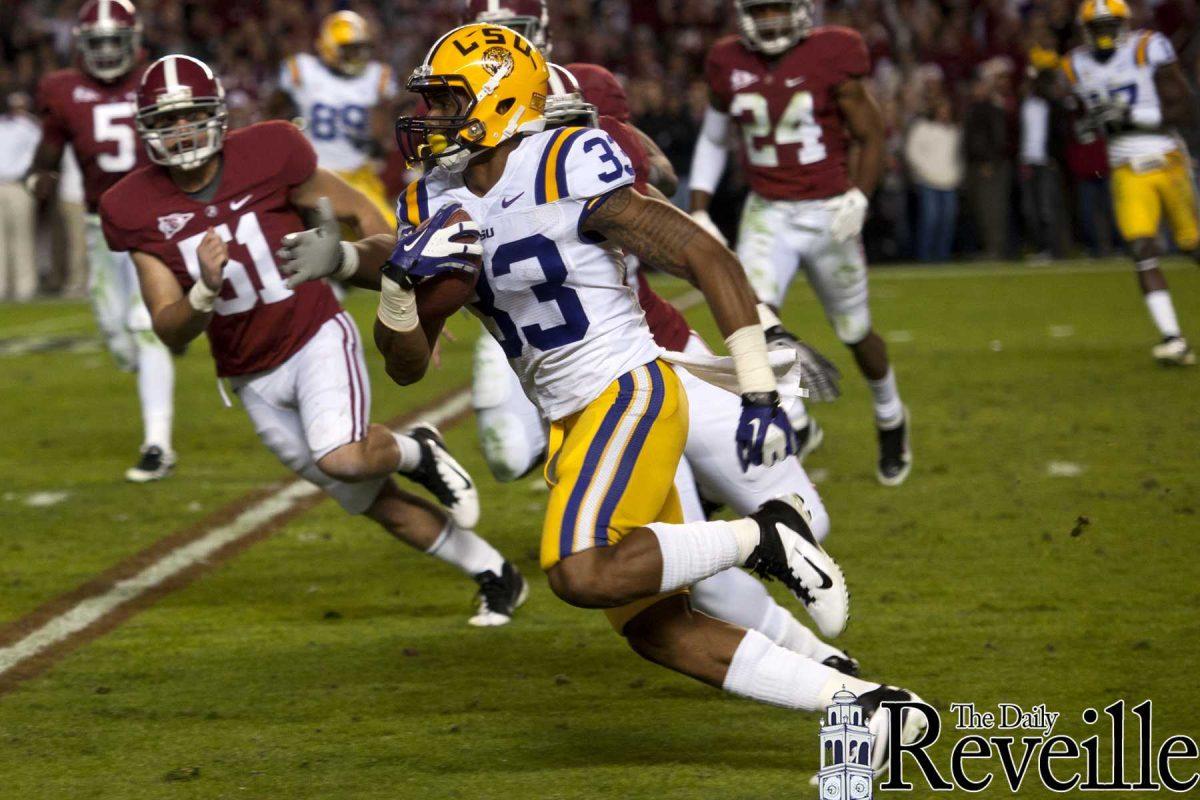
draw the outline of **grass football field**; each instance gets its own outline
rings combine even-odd
[[[0,799],[167,798],[816,798],[807,780],[818,764],[817,717],[739,701],[641,661],[613,634],[601,614],[570,608],[551,595],[535,563],[545,493],[535,478],[501,487],[486,473],[469,416],[446,432],[450,445],[481,483],[485,534],[532,578],[531,600],[508,628],[477,630],[466,626],[474,584],[325,501],[72,650],[44,653],[44,670],[0,688]],[[887,339],[913,422],[914,473],[898,490],[876,485],[869,395],[805,286],[795,287],[783,319],[833,357],[844,371],[844,398],[812,409],[827,431],[825,446],[806,462],[834,519],[828,547],[844,568],[853,595],[852,622],[841,643],[862,661],[864,675],[909,687],[943,710],[953,702],[1039,704],[1064,714],[1054,733],[1105,732],[1080,721],[1082,708],[1153,699],[1155,735],[1197,734],[1194,668],[1200,661],[1200,568],[1194,554],[1200,532],[1200,370],[1159,369],[1148,355],[1154,335],[1128,265],[1114,260],[1033,269],[1014,265],[878,269],[872,275],[874,323]],[[171,535],[216,522],[290,476],[258,442],[241,408],[222,408],[203,340],[177,363],[176,475],[164,483],[134,487],[120,478],[135,457],[140,428],[132,377],[118,373],[94,343],[89,309],[76,302],[0,308],[0,632]],[[394,387],[371,350],[375,421],[392,418],[442,399],[468,383],[474,322],[458,318],[441,367],[415,388]],[[1200,270],[1176,261],[1167,270],[1184,330],[1200,340]],[[365,331],[373,314],[373,297],[357,292],[348,302]],[[699,308],[688,316],[711,339],[712,320]],[[1020,796],[1051,797],[1031,774]],[[948,745],[932,750],[940,770],[948,772]],[[1000,780],[984,796],[1009,796]]]

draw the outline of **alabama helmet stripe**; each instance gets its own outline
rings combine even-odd
[[[179,88],[177,65],[177,56],[169,56],[163,61],[165,86],[168,92],[173,92]]]

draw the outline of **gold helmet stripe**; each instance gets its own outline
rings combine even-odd
[[[301,86],[302,82],[302,75],[296,58],[293,56],[288,58],[287,64],[293,85],[297,87]]]

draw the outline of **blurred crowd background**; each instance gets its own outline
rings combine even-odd
[[[1122,247],[1112,224],[1103,144],[1074,138],[1068,99],[1054,75],[1059,55],[1079,43],[1074,0],[831,0],[816,7],[820,22],[850,26],[863,33],[872,54],[871,84],[885,114],[889,135],[889,171],[874,201],[865,237],[871,261],[1022,258],[1044,261],[1076,254],[1107,255]],[[281,58],[312,49],[316,26],[325,13],[351,7],[372,21],[377,31],[376,57],[391,64],[402,81],[434,39],[458,21],[460,2],[420,0],[275,0],[213,3],[208,0],[137,0],[144,24],[144,43],[151,57],[171,52],[189,53],[212,64],[225,82],[235,127],[258,120],[275,83]],[[735,28],[732,0],[550,0],[555,62],[592,61],[607,65],[626,83],[636,124],[656,139],[684,178],[707,96],[701,69],[710,43]],[[5,98],[0,123],[0,208],[13,196],[31,156],[31,97],[41,74],[74,61],[71,31],[80,0],[7,0],[0,5],[0,90]],[[79,294],[83,288],[74,217],[83,213],[68,165],[59,199],[38,210],[40,293]],[[1135,27],[1153,27],[1171,38],[1189,81],[1200,80],[1200,33],[1196,0],[1131,0]],[[744,190],[735,168],[727,176],[712,208],[719,224],[733,234]],[[394,192],[404,183],[403,169],[394,156],[380,167]],[[1184,131],[1194,150],[1198,131]]]

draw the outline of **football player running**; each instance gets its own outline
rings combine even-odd
[[[25,184],[39,201],[54,194],[64,149],[71,144],[81,168],[86,204],[86,239],[89,270],[88,289],[95,317],[107,347],[122,370],[135,372],[143,425],[143,439],[136,463],[125,472],[126,479],[139,484],[167,477],[177,461],[172,442],[174,370],[171,354],[155,334],[139,291],[135,270],[128,253],[110,250],[103,238],[97,207],[102,193],[135,168],[147,162],[134,131],[134,96],[145,68],[141,42],[142,26],[135,8],[128,0],[89,0],[81,7],[73,33],[80,66],[52,72],[43,77],[37,90],[43,133]]]
[[[829,516],[815,488],[797,459],[789,458],[770,466],[740,467],[735,446],[735,430],[740,413],[737,396],[706,382],[679,368],[678,375],[689,400],[687,443],[675,477],[685,523],[707,519],[702,499],[728,506],[739,515],[748,515],[773,498],[792,492],[801,495],[810,516],[810,530],[820,543],[829,533]],[[526,395],[500,344],[487,332],[477,343],[473,376],[473,397],[480,439],[492,473],[502,482],[528,473],[543,460],[549,425]],[[573,64],[570,70],[550,63],[550,88],[545,113],[547,127],[584,126],[605,130],[631,159],[637,191],[661,197],[674,178],[668,161],[658,151],[647,153],[642,134],[617,116],[627,117],[624,92],[615,76],[599,65]],[[840,670],[857,674],[858,662],[843,651],[822,641],[772,598],[761,583],[740,569],[731,568],[692,585],[691,604],[702,613],[760,632],[778,644]],[[654,293],[636,257],[626,256],[626,282],[636,294],[652,336],[663,349],[707,356],[712,353],[678,310]],[[587,85],[602,107],[588,101],[574,72],[586,75]],[[655,169],[656,158],[666,162]]]
[[[268,116],[285,119],[302,118],[305,134],[316,150],[319,165],[334,172],[371,199],[390,224],[395,225],[392,208],[373,161],[383,153],[383,142],[388,140],[393,113],[392,104],[399,93],[392,70],[388,65],[371,59],[373,40],[367,21],[353,11],[338,11],[322,19],[315,45],[317,55],[302,53],[289,57],[280,68],[278,91],[268,100]]]
[[[876,474],[881,484],[892,487],[905,481],[911,469],[908,410],[902,403],[883,339],[872,329],[861,231],[869,202],[883,171],[885,134],[882,116],[863,79],[869,70],[869,55],[860,33],[844,27],[812,27],[812,0],[735,0],[740,33],[718,40],[708,53],[705,70],[711,96],[690,170],[692,214],[712,234],[721,238],[707,211],[727,160],[727,140],[732,125],[740,135],[740,152],[750,189],[739,227],[737,253],[760,300],[778,312],[797,269],[802,266],[839,339],[849,347],[872,393],[879,446]],[[816,448],[823,433],[799,403],[791,416],[805,453]],[[777,319],[763,321],[777,338],[790,336]]]
[[[1190,124],[1195,114],[1195,102],[1169,39],[1160,33],[1147,30],[1129,31],[1130,9],[1123,0],[1087,0],[1080,6],[1077,17],[1087,43],[1071,51],[1063,58],[1062,69],[1072,90],[1085,108],[1084,128],[1105,137],[1111,169],[1111,185],[1117,226],[1130,248],[1144,300],[1162,340],[1152,348],[1153,358],[1165,365],[1196,365],[1196,356],[1182,334],[1166,281],[1159,267],[1157,237],[1164,213],[1178,247],[1200,261],[1200,220],[1187,147],[1173,129],[1177,124]]]
[[[505,625],[526,595],[527,585],[513,566],[472,530],[479,517],[478,499],[470,478],[448,453],[435,427],[422,423],[401,435],[369,422],[370,390],[357,328],[323,281],[294,286],[284,283],[273,256],[286,234],[302,230],[301,211],[322,208],[328,216],[356,225],[367,234],[386,233],[390,227],[367,198],[317,164],[314,150],[294,125],[280,121],[260,123],[226,135],[227,110],[221,83],[201,61],[173,54],[154,63],[146,72],[137,93],[136,126],[153,164],[135,171],[105,193],[99,205],[105,234],[112,248],[131,252],[156,333],[174,347],[207,333],[220,378],[228,378],[264,444],[290,469],[320,487],[352,514],[364,514],[400,540],[462,569],[480,585],[480,603],[471,625]],[[398,472],[428,488],[450,513],[400,490],[390,476]]]
[[[542,415],[552,421],[546,475],[550,493],[542,535],[542,564],[554,593],[573,606],[601,609],[639,655],[737,695],[796,709],[821,710],[844,684],[871,713],[877,768],[886,762],[888,715],[883,699],[911,699],[911,692],[861,680],[773,643],[767,636],[691,611],[686,587],[725,569],[743,565],[786,584],[828,637],[838,635],[847,623],[848,597],[840,569],[816,542],[806,504],[795,494],[770,501],[746,519],[684,523],[673,478],[687,438],[688,399],[624,281],[623,249],[643,262],[694,282],[707,299],[733,358],[712,364],[742,395],[736,440],[742,466],[769,465],[791,457],[797,443],[783,409],[751,288],[735,256],[684,214],[633,189],[634,169],[620,147],[604,131],[575,127],[546,130],[542,111],[550,87],[546,62],[528,41],[508,29],[471,24],[452,30],[437,41],[407,83],[430,110],[397,121],[401,149],[411,159],[436,165],[411,191],[425,223],[398,238],[378,237],[331,247],[313,237],[288,267],[308,279],[354,267],[355,281],[382,288],[375,337],[393,378],[404,384],[424,375],[437,325],[418,317],[413,283],[448,269],[469,269],[470,262],[450,257],[463,228],[445,226],[460,207],[473,218],[483,258],[472,309],[501,344]],[[914,712],[904,720],[904,737],[916,736],[925,720]]]

